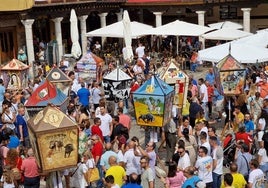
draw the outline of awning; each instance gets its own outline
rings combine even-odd
[[[0,4],[0,11],[17,11],[26,10],[32,8],[34,4],[34,0],[2,0]]]

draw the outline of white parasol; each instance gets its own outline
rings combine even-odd
[[[123,32],[125,44],[125,50],[123,50],[124,58],[126,60],[131,61],[133,58],[132,42],[131,31],[131,27],[130,23],[131,24],[129,16],[128,11],[125,10],[123,16],[123,27],[124,25]]]
[[[78,39],[79,41],[79,35],[77,21],[77,17],[74,9],[72,9],[71,12],[70,20],[71,24],[70,23],[71,36],[72,44],[71,53],[77,60],[81,55],[81,49]]]

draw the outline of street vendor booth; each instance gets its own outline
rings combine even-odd
[[[69,91],[70,87],[69,87],[72,81],[61,69],[57,67],[53,67],[49,72],[46,77],[47,80],[52,83],[59,89],[67,96],[69,95]]]
[[[0,69],[3,76],[4,86],[9,90],[17,90],[22,89],[28,87],[28,72],[29,66],[16,59],[12,59],[10,62]]]
[[[85,54],[76,64],[79,74],[79,76],[87,80],[88,81],[93,80],[97,80],[97,82],[101,81],[102,79],[102,69],[104,62],[105,61],[101,58],[90,52],[90,53]]]
[[[71,120],[66,114],[56,107],[49,105],[33,117],[28,121],[29,135],[31,142],[37,161],[37,163],[43,174],[44,173],[65,169],[76,166],[78,158],[78,129],[76,123]]]
[[[179,69],[179,67],[175,62],[171,61],[169,65],[166,67],[161,68],[161,70],[159,70],[160,78],[168,84],[173,87],[174,87],[175,92],[174,101],[174,105],[176,105],[180,108],[181,108],[186,104],[188,87],[189,83],[189,78],[187,74],[183,71]]]
[[[57,88],[55,84],[47,80],[46,80],[41,84],[40,84],[38,88],[34,91],[25,104],[25,106],[27,110],[30,117],[32,117],[45,107],[50,104],[54,104],[53,105],[58,107],[61,111],[65,112],[67,108],[69,102],[69,98],[58,88]]]
[[[132,78],[118,67],[117,68],[105,76],[103,78],[103,82],[105,97],[108,101],[113,101],[118,102],[118,100],[128,99],[129,98],[130,90],[130,85]]]
[[[155,75],[154,75],[149,79],[139,88],[133,93],[134,104],[136,120],[138,125],[145,126],[161,127],[166,124],[171,116],[172,107],[174,98],[174,89]]]

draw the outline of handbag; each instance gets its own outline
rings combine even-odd
[[[86,175],[85,174],[86,180],[87,182],[91,182],[98,181],[100,179],[99,172],[98,167],[97,169],[94,165],[94,168],[91,168],[87,170]]]

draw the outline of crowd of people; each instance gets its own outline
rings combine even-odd
[[[180,112],[174,106],[171,113],[167,124],[160,128],[145,127],[145,144],[141,143],[137,136],[130,137],[130,131],[134,126],[129,108],[133,102],[133,98],[131,94],[129,100],[111,101],[107,100],[101,84],[96,81],[89,83],[82,79],[76,71],[71,69],[66,64],[63,70],[72,81],[70,88],[70,100],[65,114],[78,125],[79,133],[78,161],[76,167],[41,175],[31,145],[27,128],[26,111],[24,105],[28,98],[44,79],[43,69],[39,69],[35,81],[21,91],[13,93],[5,89],[2,78],[0,81],[0,92],[2,133],[0,150],[1,164],[1,181],[4,187],[18,187],[22,185],[26,187],[40,187],[40,180],[44,175],[47,187],[83,188],[87,187],[130,188],[156,188],[160,187],[171,188],[180,187],[184,188],[203,187],[211,188],[230,187],[239,188],[246,187],[264,187],[268,172],[268,158],[267,154],[268,136],[266,132],[268,123],[268,96],[266,72],[265,67],[254,67],[247,68],[247,76],[245,87],[238,96],[224,96],[217,87],[214,71],[210,67],[204,78],[194,79],[194,74],[189,74],[189,85],[187,93],[187,100]],[[157,67],[168,66],[169,61],[165,56],[158,66],[150,56],[156,52],[146,52],[145,47],[140,43],[136,50],[136,61],[126,63],[123,70],[134,79],[130,89],[133,93],[155,72]],[[97,181],[87,177],[89,170],[93,175],[93,169],[98,169]],[[111,62],[104,74],[109,74],[116,66]],[[164,165],[160,153],[164,147],[165,144],[166,155]],[[221,134],[217,135],[221,123],[225,125]],[[224,173],[225,163],[230,172]],[[162,142],[158,148],[159,137],[160,133]],[[157,184],[157,176],[163,183]],[[194,72],[196,67],[192,67]]]

